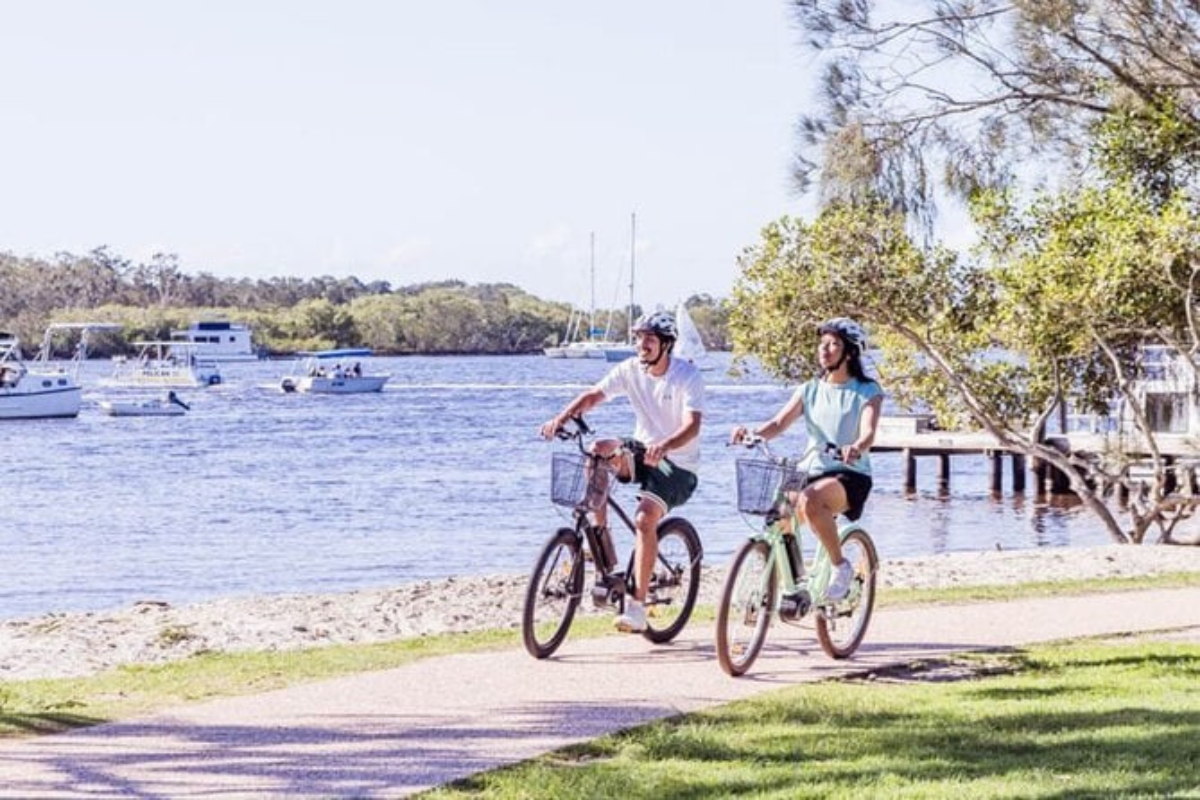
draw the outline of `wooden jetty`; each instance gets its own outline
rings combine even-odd
[[[951,457],[965,455],[983,456],[991,461],[990,486],[992,493],[1003,492],[1004,459],[1010,460],[1012,489],[1014,493],[1024,492],[1026,483],[1026,458],[1023,454],[1001,445],[995,437],[985,432],[961,432],[931,430],[929,417],[924,415],[900,415],[881,418],[872,452],[900,452],[905,456],[904,491],[916,492],[917,458],[935,458],[937,462],[937,484],[940,491],[950,488]],[[1114,434],[1072,433],[1064,435],[1051,435],[1045,440],[1052,446],[1065,452],[1098,453],[1115,446]],[[1160,434],[1155,437],[1160,452],[1172,463],[1179,459],[1200,460],[1200,437],[1184,434]],[[1051,494],[1070,493],[1065,476],[1039,465],[1034,469],[1037,480],[1037,492],[1042,494],[1048,481]],[[1121,443],[1125,449],[1131,449],[1132,440],[1127,436]]]

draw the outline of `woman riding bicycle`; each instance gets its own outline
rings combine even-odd
[[[820,339],[816,355],[822,374],[801,385],[774,417],[751,432],[768,440],[783,433],[803,415],[809,440],[799,468],[808,479],[804,488],[790,496],[797,516],[808,524],[828,554],[835,570],[825,593],[830,600],[844,599],[854,578],[851,564],[843,558],[835,517],[841,513],[854,522],[861,514],[872,485],[869,449],[875,439],[883,397],[881,386],[865,374],[861,358],[867,347],[867,336],[863,327],[852,319],[841,317],[824,322],[817,328]],[[740,442],[752,433],[743,425],[732,430],[731,441]]]

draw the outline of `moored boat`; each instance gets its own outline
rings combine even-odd
[[[196,345],[196,355],[198,359],[219,362],[253,361],[260,357],[253,347],[251,330],[247,325],[224,320],[204,320],[193,323],[191,327],[184,330],[177,330],[170,332],[174,341]]]
[[[160,398],[133,399],[127,400],[108,400],[100,402],[100,409],[105,415],[120,417],[143,416],[182,416],[190,410],[190,406],[183,401],[172,391]]]
[[[303,352],[298,354],[305,357],[297,374],[286,376],[280,381],[280,387],[285,393],[350,394],[380,392],[391,376],[385,373],[366,374],[362,367],[362,359],[372,356],[372,350],[359,348],[345,348],[332,350]]]
[[[47,328],[37,357],[32,363],[22,360],[18,337],[0,332],[0,420],[70,418],[78,415],[81,404],[82,390],[77,378],[79,365],[86,356],[88,334],[95,330],[116,330],[121,326],[99,323],[56,323]],[[79,331],[80,338],[72,358],[66,367],[53,367],[49,361],[55,336],[63,331]]]
[[[197,356],[198,345],[177,341],[143,341],[133,343],[140,348],[138,355],[131,360],[122,356],[114,358],[114,370],[112,376],[100,383],[109,386],[180,388],[193,388],[217,385],[223,382],[216,362]]]

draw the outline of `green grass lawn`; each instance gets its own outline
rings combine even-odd
[[[520,636],[516,630],[420,637],[379,644],[333,646],[293,651],[210,653],[167,664],[119,667],[94,676],[66,679],[0,681],[0,738],[58,731],[120,719],[173,706],[221,697],[255,693],[342,675],[401,666],[416,659],[491,648],[520,647]],[[880,594],[881,607],[919,603],[996,601],[1010,598],[1142,588],[1167,588],[1200,584],[1200,573],[1145,578],[1096,580],[1020,586],[984,587],[929,591],[891,590]],[[604,635],[612,631],[610,617],[576,618],[570,638]],[[697,607],[692,624],[710,621],[715,617],[711,607]]]
[[[767,798],[838,797],[953,798],[1200,797],[1200,646],[1146,642],[1104,644],[1082,641],[973,658],[986,676],[955,680],[880,679],[801,685],[710,711],[659,722],[557,752],[508,769],[486,773],[431,794],[434,798],[482,795],[501,798]]]

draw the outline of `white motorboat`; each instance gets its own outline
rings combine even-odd
[[[603,355],[608,362],[621,362],[633,357],[637,354],[636,348],[628,345],[614,344],[604,349]]]
[[[0,334],[0,420],[59,418],[77,417],[80,408],[82,391],[77,379],[79,365],[86,356],[88,334],[94,330],[118,330],[121,326],[98,323],[58,323],[47,327],[37,358],[32,362],[22,361],[18,338],[8,334]],[[49,363],[55,336],[63,331],[79,331],[80,337],[74,355],[66,366],[54,367]]]
[[[206,320],[194,322],[188,329],[171,331],[172,338],[179,342],[196,345],[196,356],[202,360],[221,362],[254,361],[260,357],[253,347],[251,329],[246,325],[223,320]]]
[[[122,356],[114,357],[114,370],[112,376],[100,383],[109,386],[179,388],[196,388],[220,384],[222,380],[217,364],[211,360],[200,358],[197,344],[175,341],[143,341],[133,343],[140,348],[138,355],[132,359]]]
[[[284,393],[349,394],[380,392],[391,375],[382,373],[370,374],[363,371],[361,359],[373,355],[370,349],[336,349],[334,350],[303,352],[298,355],[304,356],[299,373],[284,377],[279,384]]]
[[[127,400],[112,400],[102,401],[99,405],[102,412],[110,416],[124,417],[137,416],[183,416],[191,408],[172,391],[161,398],[154,398]]]

